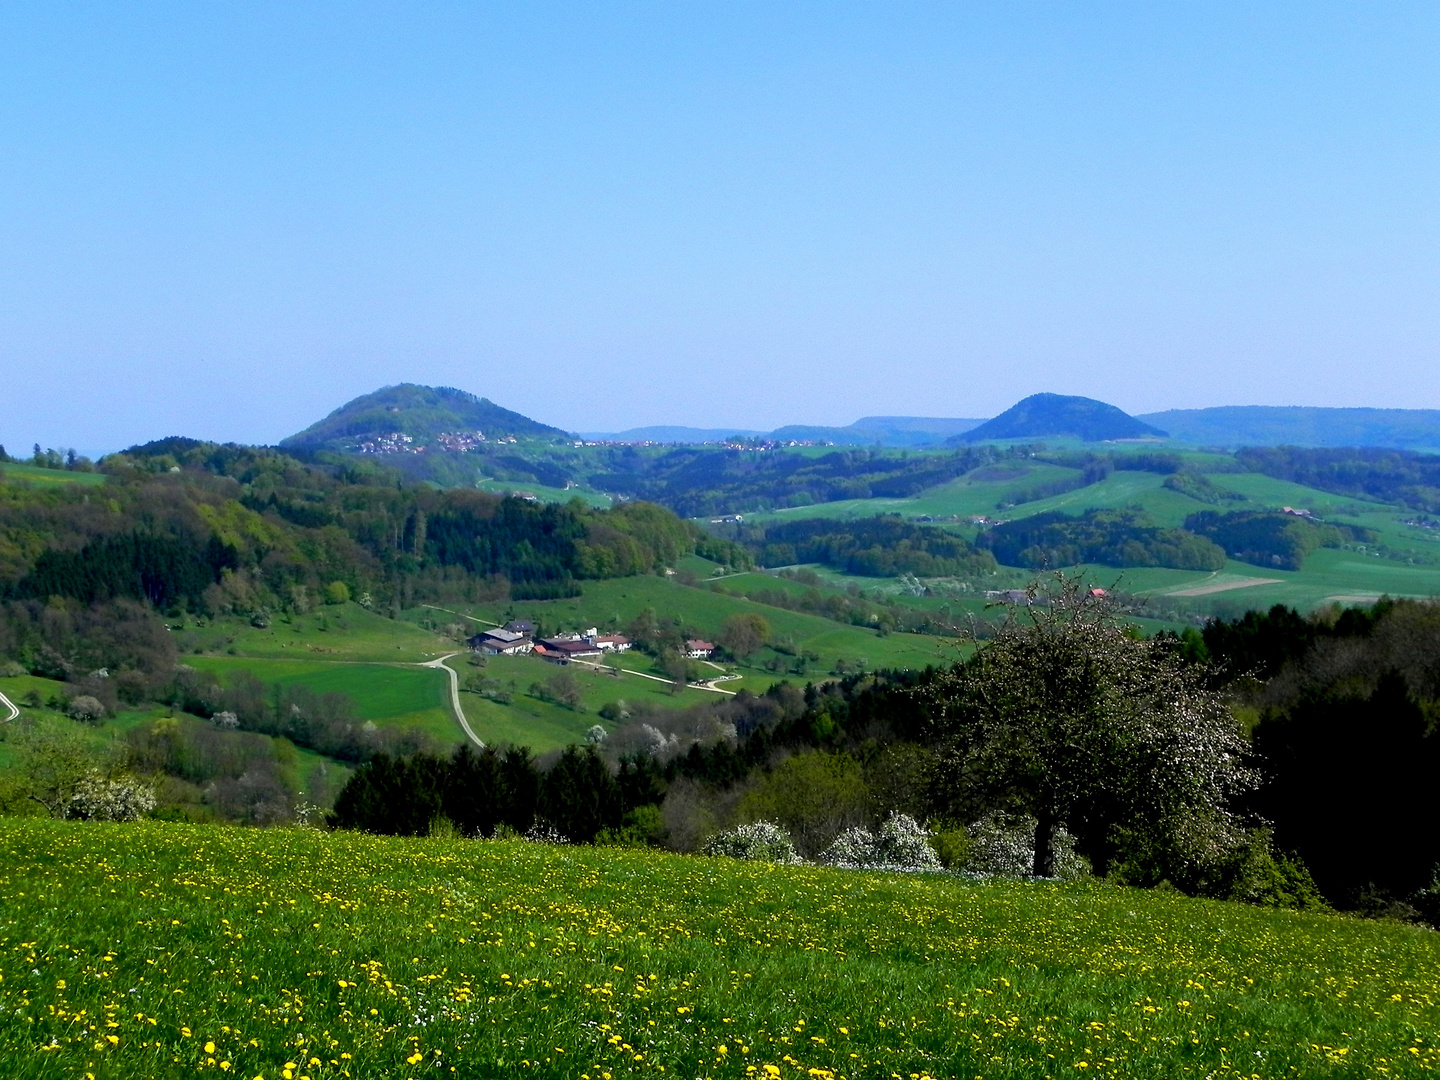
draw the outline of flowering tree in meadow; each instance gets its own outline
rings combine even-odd
[[[1215,863],[1239,841],[1239,830],[1230,810],[1232,798],[1255,783],[1242,761],[1246,743],[1223,697],[1203,686],[1201,675],[1162,644],[1139,638],[1123,623],[1104,596],[1061,574],[1044,586],[1031,586],[1028,604],[1017,606],[1000,630],[969,659],[919,691],[938,727],[942,749],[935,779],[937,800],[950,815],[972,821],[991,808],[1017,809],[1037,819],[1033,874],[1054,876],[1056,832],[1062,827],[1075,836],[1078,848],[1101,874],[1118,858],[1141,852],[1151,864],[1181,867]]]

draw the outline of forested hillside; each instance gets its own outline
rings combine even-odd
[[[1371,448],[1304,449],[1293,447],[1258,448],[1250,447],[1237,451],[1236,460],[1251,470],[1325,491],[1395,503],[1428,512],[1440,512],[1440,456],[1403,450]]]
[[[1086,562],[1118,567],[1163,567],[1192,570],[1218,570],[1225,565],[1225,551],[1211,541],[1186,530],[1156,527],[1143,513],[1129,510],[1092,510],[1076,518],[1057,511],[1044,513],[994,526],[982,533],[976,542],[1003,564],[1033,568],[1057,568]]]
[[[656,451],[633,447],[618,447],[609,449],[603,469],[590,479],[600,489],[664,504],[685,518],[871,497],[907,497],[1014,453],[986,447],[970,448],[947,454],[909,454],[868,450],[838,450],[817,454],[778,451],[687,447]]]
[[[773,567],[804,563],[819,563],[847,573],[872,577],[892,577],[903,574],[933,577],[952,575],[981,575],[994,570],[994,560],[958,535],[936,527],[904,522],[898,515],[843,521],[815,518],[742,528],[736,535],[754,553],[762,566]]]
[[[697,551],[743,567],[750,559],[742,548],[708,536],[659,507],[636,502],[608,511],[400,483],[394,472],[368,464],[308,465],[278,451],[168,439],[112,456],[101,465],[109,480],[102,488],[0,483],[0,593],[4,598],[0,655],[49,673],[110,666],[154,680],[169,680],[173,649],[145,658],[164,632],[135,633],[133,624],[156,625],[158,614],[179,611],[243,617],[261,626],[282,612],[304,612],[325,599],[354,599],[373,610],[394,611],[421,602],[575,595],[582,580],[656,572]]]
[[[1336,548],[1350,542],[1368,542],[1374,538],[1367,530],[1312,521],[1292,513],[1259,511],[1237,511],[1223,514],[1215,511],[1204,511],[1188,517],[1185,524],[1187,530],[1213,541],[1232,557],[1252,564],[1294,570],[1301,568],[1307,555],[1321,548]]]

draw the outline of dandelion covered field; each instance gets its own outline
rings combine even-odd
[[[238,1076],[245,1080],[520,1075],[618,1080],[622,1077],[772,1077],[1425,1076],[1440,1068],[1440,935],[1411,928],[1202,901],[1093,884],[975,883],[942,876],[902,876],[508,841],[402,840],[298,830],[268,831],[146,823],[116,826],[0,818],[0,1077]]]

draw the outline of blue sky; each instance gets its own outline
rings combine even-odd
[[[0,12],[0,438],[13,451],[36,442],[97,452],[172,433],[246,441],[276,441],[356,395],[399,380],[460,386],[559,426],[594,431],[657,423],[763,428],[785,423],[846,423],[865,414],[987,416],[1040,389],[1100,397],[1133,412],[1228,403],[1440,407],[1440,6],[1433,3],[780,4],[444,4],[8,4]]]

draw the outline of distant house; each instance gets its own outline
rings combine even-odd
[[[530,652],[533,646],[531,639],[523,634],[502,629],[481,632],[468,639],[467,643],[472,650],[489,655],[517,655]]]
[[[536,645],[534,650],[548,659],[563,657],[562,663],[572,660],[597,660],[603,655],[601,650],[596,644],[582,639],[558,638],[541,639]]]
[[[690,659],[709,659],[717,647],[712,643],[697,639],[690,639],[685,642],[686,654]]]
[[[594,644],[603,651],[623,652],[631,648],[631,642],[626,636],[615,634],[617,635],[605,635],[594,638]]]
[[[509,632],[533,637],[535,633],[535,624],[529,620],[520,619],[508,621],[504,626],[503,629]]]

